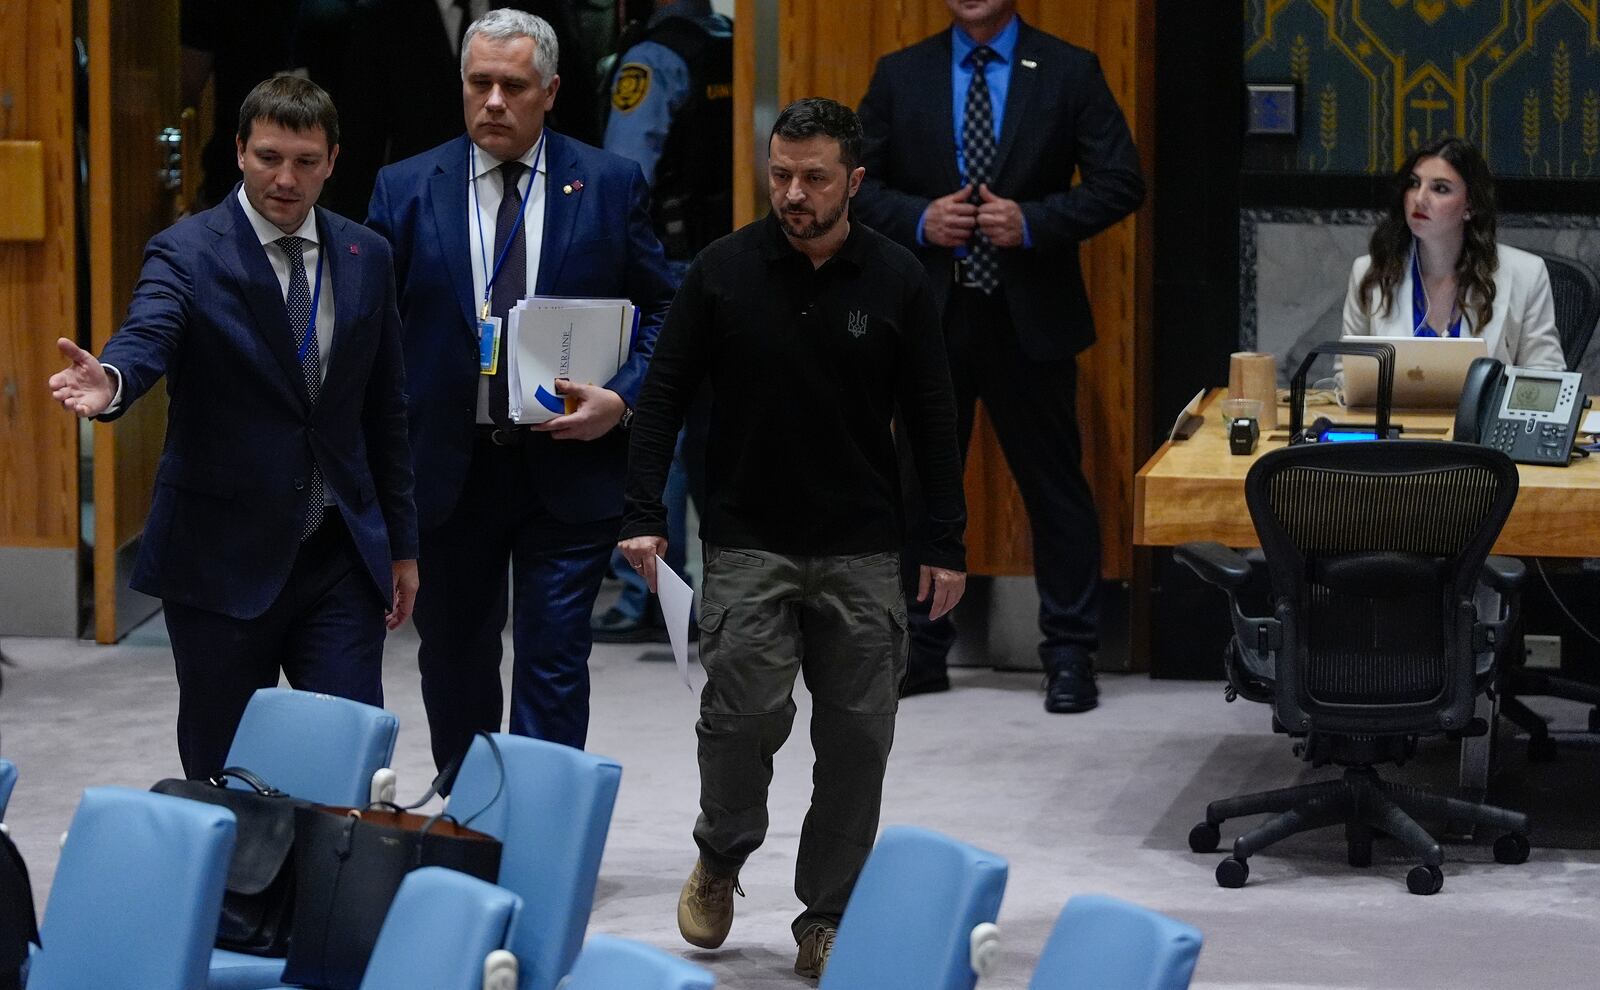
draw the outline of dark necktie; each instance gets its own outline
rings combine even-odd
[[[504,254],[504,260],[491,289],[491,315],[502,319],[501,351],[495,372],[489,381],[488,410],[491,421],[503,430],[513,427],[509,411],[507,370],[508,366],[506,318],[509,312],[525,294],[527,288],[525,234],[525,227],[517,222],[523,204],[519,184],[526,166],[517,160],[499,165],[503,190],[496,221],[494,255],[497,260]],[[512,237],[513,225],[517,229]]]
[[[982,203],[978,188],[981,183],[992,181],[992,170],[997,150],[994,133],[991,97],[984,70],[985,66],[999,56],[988,46],[978,46],[969,57],[973,70],[965,102],[962,136],[963,155],[968,181],[974,186],[971,201],[974,205]],[[992,293],[999,285],[999,267],[995,247],[981,231],[975,231],[969,244],[966,265],[966,282],[977,286],[986,294]]]
[[[300,365],[307,391],[313,406],[319,398],[321,382],[320,355],[316,339],[308,340],[313,315],[310,289],[304,261],[304,240],[292,235],[279,238],[276,242],[289,261],[290,275],[286,306],[297,352],[303,352]],[[324,482],[313,459],[309,491],[309,503],[300,538],[304,541],[319,527],[325,511]]]
[[[454,0],[459,12],[459,18],[455,38],[455,51],[458,56],[461,52],[465,34],[472,21],[471,6],[470,0]]]

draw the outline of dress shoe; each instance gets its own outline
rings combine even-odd
[[[1098,693],[1091,659],[1086,654],[1056,662],[1048,677],[1045,692],[1044,708],[1051,713],[1076,713],[1090,711],[1098,705]]]
[[[602,643],[619,643],[668,642],[667,630],[651,610],[647,610],[646,616],[642,618],[631,616],[614,606],[591,621],[591,630],[594,641]]]
[[[902,699],[918,695],[944,692],[950,690],[950,682],[946,670],[941,668],[932,670],[910,669],[901,685],[899,695]]]

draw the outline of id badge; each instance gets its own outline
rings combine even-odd
[[[497,372],[501,341],[502,319],[498,317],[490,317],[480,320],[478,326],[480,375],[493,375]]]

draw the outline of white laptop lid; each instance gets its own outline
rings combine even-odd
[[[1455,408],[1458,403],[1468,367],[1475,358],[1489,356],[1484,338],[1465,336],[1459,338],[1344,336],[1341,343],[1385,343],[1394,346],[1395,362],[1392,402],[1393,408]],[[1371,407],[1376,405],[1378,388],[1378,361],[1364,356],[1343,355],[1344,404],[1348,407]]]

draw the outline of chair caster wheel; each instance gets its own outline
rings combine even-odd
[[[1554,738],[1547,735],[1530,738],[1528,745],[1528,758],[1530,762],[1554,762],[1557,758],[1557,747]]]
[[[1420,865],[1410,870],[1407,877],[1407,887],[1411,893],[1419,895],[1431,895],[1436,893],[1442,888],[1444,877],[1442,870],[1438,867],[1425,865]]]
[[[1191,851],[1197,853],[1205,853],[1214,852],[1219,847],[1221,836],[1219,826],[1205,822],[1195,825],[1189,833],[1188,842]]]
[[[1229,857],[1221,861],[1216,869],[1216,879],[1219,886],[1226,888],[1242,888],[1248,879],[1249,869],[1247,861],[1233,857]]]
[[[1516,833],[1507,833],[1497,838],[1493,846],[1495,860],[1500,864],[1514,865],[1521,864],[1527,861],[1530,853],[1530,842],[1526,836]]]

